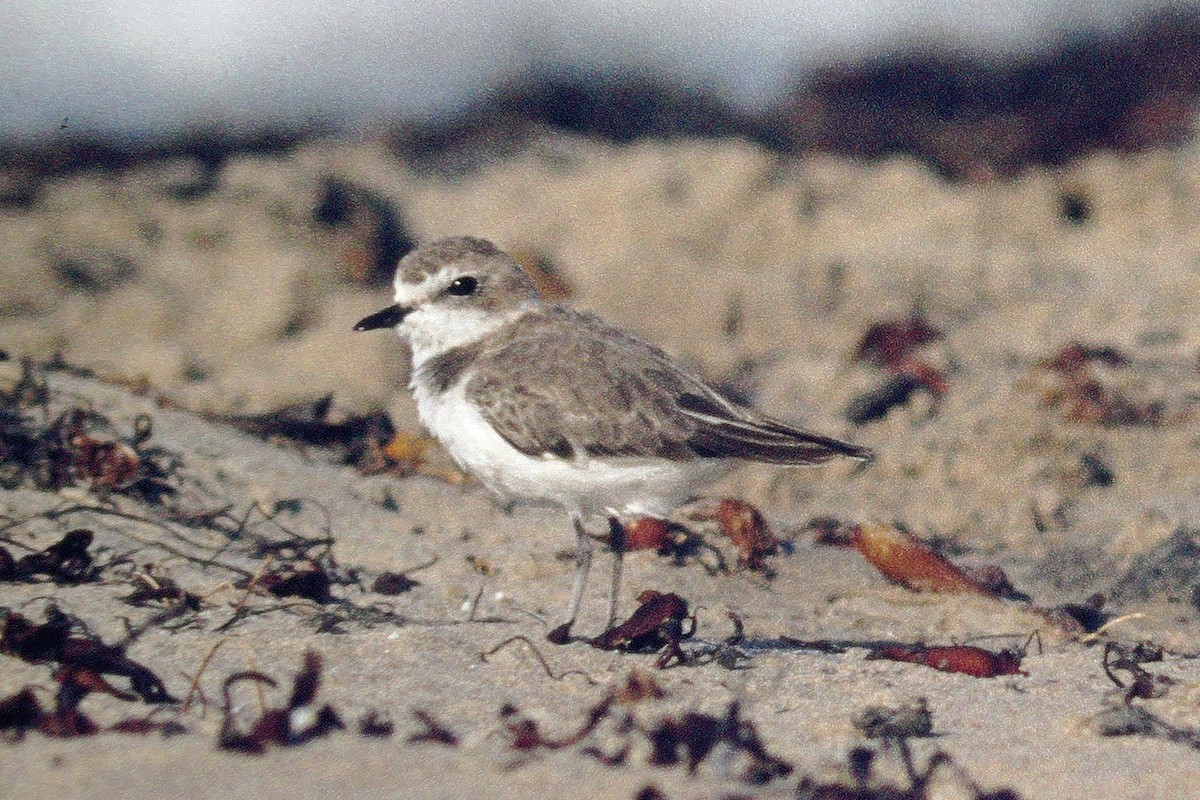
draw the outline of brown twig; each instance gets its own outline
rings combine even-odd
[[[189,710],[193,696],[199,692],[199,682],[210,662],[220,648],[229,639],[225,638],[221,638],[212,646],[202,660],[197,671],[190,684],[181,706],[180,713],[185,713]]]
[[[556,676],[543,655],[533,642],[524,635],[516,635],[506,639],[489,650],[480,654],[481,660],[485,663],[490,663],[487,658],[516,642],[523,643],[532,653],[548,677],[555,681],[560,681],[569,675],[575,674],[580,675],[591,685],[598,685],[598,682],[585,672],[581,670],[568,670]]]

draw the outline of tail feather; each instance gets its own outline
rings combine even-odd
[[[700,457],[728,457],[769,463],[799,465],[823,463],[838,455],[869,461],[874,460],[874,454],[870,449],[799,429],[764,415],[730,405],[726,406],[711,402],[697,402],[702,398],[696,398],[685,407],[684,413],[696,424],[688,444]]]

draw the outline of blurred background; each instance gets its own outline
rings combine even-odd
[[[914,152],[955,177],[990,169],[1010,173],[1028,163],[1058,162],[1098,145],[1128,149],[1180,138],[1190,127],[1200,61],[1200,6],[1114,0],[862,2],[745,2],[660,0],[615,8],[603,2],[501,4],[396,0],[332,4],[315,1],[118,3],[55,2],[7,5],[0,15],[9,43],[0,59],[5,82],[0,128],[7,149],[56,150],[64,166],[170,148],[217,154],[227,148],[280,148],[312,133],[393,134],[419,150],[499,138],[528,121],[625,142],[646,135],[739,136],[788,153],[815,149],[866,157]]]

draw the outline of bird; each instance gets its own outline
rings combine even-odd
[[[607,520],[614,560],[606,629],[614,623],[618,608],[625,519],[636,516],[665,518],[709,484],[746,461],[795,466],[822,463],[840,455],[869,462],[874,456],[870,449],[803,430],[729,399],[657,346],[590,313],[541,300],[531,280],[512,257],[484,238],[457,235],[429,242],[402,256],[395,271],[393,304],[357,322],[354,331],[392,329],[410,346],[412,363],[409,383],[421,421],[461,467],[506,503],[555,507],[569,514],[575,533],[575,574],[564,622],[547,635],[552,642],[565,643],[579,615],[592,559],[592,539],[585,526],[598,518]]]

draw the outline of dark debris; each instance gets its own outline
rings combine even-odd
[[[403,573],[397,572],[383,572],[372,582],[371,591],[383,595],[393,596],[405,593],[420,585],[420,582]]]
[[[335,420],[330,418],[332,395],[328,395],[314,402],[296,405],[257,415],[233,416],[217,416],[213,419],[269,441],[286,442],[301,447],[315,446],[333,449],[339,453],[342,461],[368,473],[383,471],[388,467],[384,449],[397,434],[386,413],[381,411],[363,415],[352,415]]]
[[[1162,399],[1134,397],[1114,379],[1112,373],[1128,368],[1133,361],[1127,354],[1113,347],[1070,342],[1054,354],[1037,362],[1035,371],[1055,378],[1042,392],[1040,400],[1042,407],[1057,410],[1067,422],[1096,425],[1104,427],[1137,426],[1155,427],[1184,419],[1177,419],[1168,414],[1166,403]],[[1101,471],[1097,480],[1103,485],[1104,476]]]
[[[274,687],[277,683],[270,677],[257,671],[245,671],[232,674],[226,678],[223,686],[224,698],[224,715],[218,741],[218,749],[257,755],[263,754],[271,745],[296,746],[346,727],[337,712],[328,703],[316,709],[312,707],[320,687],[322,666],[321,656],[312,650],[305,653],[302,669],[294,677],[290,698],[286,706],[267,708],[245,733],[239,729],[234,720],[230,690],[237,682],[250,681]]]
[[[74,529],[65,534],[61,539],[42,550],[28,554],[16,560],[7,549],[0,547],[0,581],[34,581],[40,576],[44,576],[54,583],[69,585],[98,581],[101,570],[93,564],[93,556],[87,551],[94,539],[94,533],[87,529]]]
[[[375,710],[370,710],[358,721],[358,730],[361,736],[372,738],[390,738],[394,732],[394,724],[389,717]]]
[[[624,691],[618,688],[611,690],[586,711],[584,722],[573,732],[558,738],[544,735],[538,723],[508,704],[500,712],[510,748],[526,758],[539,751],[577,748],[576,752],[613,769],[629,765],[638,754],[645,753],[646,765],[665,768],[678,767],[694,775],[706,764],[723,777],[752,787],[777,782],[794,774],[795,765],[770,752],[753,722],[742,717],[738,703],[731,703],[722,715],[688,711],[645,723],[619,700]],[[985,793],[944,753],[935,753],[922,769],[917,767],[906,741],[907,737],[931,735],[932,721],[923,698],[902,709],[873,710],[871,718],[859,726],[886,740],[880,752],[866,747],[854,748],[848,755],[847,770],[851,783],[821,781],[810,775],[799,776],[792,796],[809,800],[931,800],[935,795],[935,776],[947,768],[957,772],[957,785],[970,793],[958,795],[973,800],[1018,800],[1019,796],[1008,788]],[[888,783],[872,774],[880,754],[898,754],[903,763],[908,785]],[[663,793],[649,784],[636,797],[661,798]],[[638,701],[662,694],[638,695]]]
[[[846,418],[855,425],[862,425],[885,418],[892,408],[906,404],[918,392],[927,392],[937,404],[950,388],[946,373],[919,356],[917,352],[927,345],[942,338],[944,332],[930,323],[918,312],[907,318],[876,323],[870,326],[860,339],[850,360],[872,364],[888,373],[888,377],[873,389],[852,399],[845,412]]]
[[[869,739],[889,739],[932,736],[933,718],[926,698],[920,697],[896,707],[882,706],[868,706],[855,713],[851,720],[852,724]]]
[[[620,650],[624,652],[663,652],[656,664],[661,670],[673,662],[683,664],[688,660],[680,645],[682,641],[694,635],[696,627],[694,617],[689,617],[687,602],[676,594],[645,590],[637,598],[640,605],[627,620],[603,632],[589,642],[595,648],[607,650]],[[691,620],[690,628],[685,631],[684,620]]]
[[[268,570],[250,580],[239,582],[238,587],[279,597],[300,597],[324,604],[334,601],[330,591],[333,581],[325,568],[314,561],[309,560],[283,564]]]
[[[125,494],[151,504],[157,504],[177,492],[178,458],[164,449],[147,446],[152,434],[152,420],[144,414],[135,419],[132,432],[125,435],[118,434],[110,420],[98,412],[81,407],[71,408],[47,424],[45,404],[49,391],[38,367],[28,359],[22,361],[23,375],[10,392],[0,392],[0,486],[11,489],[26,485],[54,492],[67,486],[84,485],[101,496],[111,493]]]
[[[431,713],[424,710],[414,710],[413,715],[424,728],[408,737],[408,743],[432,743],[450,747],[457,747],[460,741],[458,735],[436,720]]]
[[[1165,676],[1154,675],[1144,668],[1142,664],[1163,661],[1163,652],[1161,647],[1147,643],[1140,643],[1131,647],[1108,641],[1105,645],[1102,666],[1107,677],[1119,688],[1125,689],[1124,701],[1127,705],[1134,699],[1150,699],[1164,696],[1174,681]],[[1126,672],[1128,683],[1117,676],[1117,672]]]
[[[70,676],[75,686],[85,677],[93,687],[105,683],[102,675],[114,675],[128,678],[132,692],[147,703],[177,703],[156,674],[147,667],[128,658],[123,644],[108,645],[89,633],[81,620],[65,613],[52,605],[45,611],[46,621],[38,625],[17,612],[3,609],[3,633],[0,637],[0,652],[33,663],[55,662],[60,665],[60,674]]]

